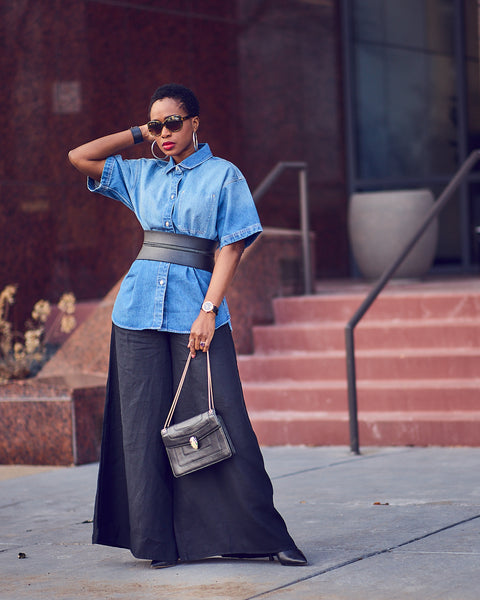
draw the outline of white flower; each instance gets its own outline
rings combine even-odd
[[[40,337],[44,329],[37,329],[35,330],[30,330],[25,333],[25,349],[28,354],[33,354],[40,346]]]
[[[70,333],[76,326],[76,320],[74,316],[69,314],[67,314],[62,317],[61,322],[60,328],[62,332],[66,333]]]
[[[67,314],[73,314],[75,311],[75,307],[76,299],[73,293],[64,293],[60,299],[57,306],[63,312]]]
[[[20,343],[18,342],[14,344],[13,352],[14,350],[14,359],[17,361],[23,360],[26,356],[24,346]]]
[[[49,302],[45,300],[39,300],[34,306],[32,313],[32,318],[41,322],[41,323],[45,323],[51,311],[51,306]]]

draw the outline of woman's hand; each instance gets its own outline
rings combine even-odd
[[[196,351],[201,351],[206,352],[209,348],[215,332],[215,314],[212,312],[206,312],[201,310],[198,316],[192,325],[190,335],[188,346],[193,359],[196,355]]]
[[[156,137],[154,136],[149,132],[147,124],[146,124],[139,126],[142,133],[143,138],[144,142],[150,143],[151,144],[155,139],[156,141]]]
[[[245,246],[244,239],[225,246],[217,254],[214,268],[211,279],[205,298],[216,306],[220,306],[230,283],[233,278]],[[200,350],[206,352],[209,348],[215,332],[215,313],[201,310],[191,328],[188,346],[190,348],[191,356],[195,357],[196,351]]]

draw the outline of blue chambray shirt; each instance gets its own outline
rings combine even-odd
[[[207,143],[201,144],[198,150],[177,165],[173,160],[145,159],[124,160],[120,155],[107,157],[100,183],[88,177],[87,186],[89,190],[120,201],[134,212],[144,230],[155,230],[171,232],[217,240],[219,248],[243,239],[246,246],[250,245],[262,230],[253,200],[245,179],[237,167],[225,160],[213,156]],[[211,277],[211,272],[180,265],[147,260],[135,260],[122,283],[113,308],[112,319],[115,324],[123,328],[136,330],[149,329],[181,333],[188,333],[201,308]],[[231,321],[226,301],[222,300],[216,320],[217,328]]]

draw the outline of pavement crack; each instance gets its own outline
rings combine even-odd
[[[377,453],[379,454],[365,455],[351,455],[347,458],[316,467],[312,467],[307,469],[303,469],[271,477],[271,480],[278,480],[303,474],[328,469],[334,467],[352,463],[354,461],[362,461],[384,457],[385,453]],[[401,454],[412,450],[408,448],[395,454]]]
[[[15,507],[20,505],[24,502],[20,501],[16,501],[18,502],[15,502],[3,505],[0,506],[0,510],[4,510],[3,509]]]
[[[466,523],[468,523],[480,518],[480,514],[462,520],[427,533],[390,547],[375,551],[355,557],[306,576],[252,596],[244,599],[247,600],[253,600],[264,597],[272,593],[289,588],[298,584],[315,578],[330,572],[335,571],[360,561],[382,555],[393,551],[451,529]]]
[[[475,520],[480,518],[480,514],[462,520],[417,537],[382,551],[378,551],[378,554],[394,550],[427,538],[437,534],[451,529],[461,525]]]

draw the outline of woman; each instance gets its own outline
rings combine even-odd
[[[87,178],[88,189],[120,201],[133,210],[146,234],[143,248],[124,279],[114,306],[110,362],[94,525],[93,543],[130,549],[135,558],[152,559],[151,567],[159,568],[218,555],[245,558],[267,556],[291,567],[308,563],[288,533],[284,521],[273,506],[273,491],[245,408],[230,327],[230,318],[224,297],[245,248],[260,234],[261,228],[248,186],[237,168],[225,160],[213,157],[207,144],[198,145],[199,105],[192,91],[175,83],[158,87],[149,104],[149,123],[96,139],[69,152],[69,160]],[[215,406],[223,418],[237,453],[230,459],[177,479],[173,477],[160,434],[189,352],[192,359],[174,418],[179,422],[206,410],[206,351],[210,356]],[[154,159],[125,160],[118,154],[132,144],[150,142]],[[212,250],[219,245],[215,262]]]

